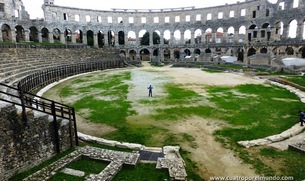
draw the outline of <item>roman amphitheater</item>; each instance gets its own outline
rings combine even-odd
[[[304,167],[301,157],[305,149],[303,127],[299,126],[297,110],[304,108],[305,87],[283,78],[288,74],[302,77],[305,71],[305,0],[279,0],[272,2],[265,0],[248,0],[220,6],[203,8],[189,7],[176,7],[164,9],[124,9],[96,10],[57,6],[54,0],[41,1],[44,14],[44,19],[30,19],[21,0],[0,0],[0,115],[0,180],[66,180],[70,176],[84,180],[154,180],[158,177],[143,177],[144,168],[138,177],[116,176],[128,168],[141,168],[146,164],[153,164],[154,170],[147,171],[144,175],[158,175],[163,170],[166,176],[160,176],[158,180],[212,180],[219,176],[224,176],[223,180],[252,179],[256,176],[274,176],[278,180],[305,179],[304,171],[300,167]],[[218,96],[214,91],[227,87],[232,87],[229,97],[260,97],[253,94],[246,95],[235,88],[242,85],[255,85],[269,93],[266,87],[273,87],[272,91],[290,90],[289,96],[270,98],[269,107],[279,108],[271,101],[281,101],[294,106],[280,117],[285,121],[289,118],[295,122],[266,125],[266,131],[271,131],[262,137],[255,137],[253,128],[265,120],[257,120],[253,123],[240,123],[235,125],[229,120],[221,120],[233,115],[209,116],[216,113],[216,102],[211,101]],[[86,120],[93,111],[88,108],[79,109],[72,106],[83,97],[82,93],[90,94],[100,101],[110,100],[114,102],[115,95],[108,95],[106,90],[97,90],[92,94],[80,88],[90,85],[88,82],[101,80],[100,84],[108,85],[107,78],[115,81],[118,76],[122,79],[116,86],[122,89],[128,85],[128,91],[123,96],[135,113],[128,109],[124,111],[123,123],[136,125],[134,129],[148,131],[155,130],[150,139],[135,131],[131,134],[125,125],[100,124]],[[72,168],[68,166],[84,158],[108,164],[96,173],[87,173],[84,168]],[[170,89],[183,92],[183,98],[178,98],[177,105],[189,104],[182,108],[166,100]],[[250,140],[233,140],[235,134],[223,139],[214,134],[223,133],[231,129],[240,130],[240,135]],[[170,108],[176,109],[173,117],[159,118],[151,113]],[[154,87],[153,98],[147,98],[147,87],[151,83]],[[259,115],[255,106],[245,114]],[[110,118],[121,114],[119,110],[112,110]],[[106,135],[115,132],[111,135],[119,140],[105,139]],[[64,97],[67,86],[72,96]],[[103,122],[110,122],[101,114],[99,118]],[[192,113],[181,113],[193,106]],[[204,109],[195,114],[196,106]],[[58,174],[65,174],[64,179],[59,179]],[[129,142],[134,138],[142,143]],[[126,135],[115,131],[126,131]],[[126,103],[121,101],[117,108]],[[225,98],[225,92],[218,93]],[[206,110],[215,110],[209,114]],[[172,119],[171,125],[166,119]],[[282,76],[269,76],[278,74]]]

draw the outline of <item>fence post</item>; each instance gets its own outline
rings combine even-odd
[[[25,105],[24,100],[24,95],[22,89],[19,87],[18,86],[18,90],[21,103],[22,109],[22,118],[25,124],[26,126],[27,124],[27,118]]]
[[[54,131],[55,140],[56,152],[59,153],[60,153],[59,138],[58,130],[57,119],[56,114],[55,103],[53,100],[51,104],[51,109],[53,117],[53,121]]]
[[[78,146],[79,146],[78,137],[77,129],[76,118],[75,113],[75,109],[76,108],[72,107],[72,114],[74,122],[74,126],[75,138],[75,145]]]

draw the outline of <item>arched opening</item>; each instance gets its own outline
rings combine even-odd
[[[38,38],[39,33],[36,27],[30,27],[30,36],[29,34],[30,38],[30,41],[37,42],[39,42],[39,36]]]
[[[227,34],[228,32],[228,41],[229,43],[233,43],[234,41],[234,35],[235,31],[234,27],[229,27],[228,30]]]
[[[67,43],[71,43],[72,41],[72,31],[68,29],[66,29],[64,34],[65,36],[66,41]]]
[[[201,42],[202,33],[201,29],[197,29],[195,32],[195,39],[194,37],[195,41],[195,44],[200,44]]]
[[[243,62],[244,60],[244,50],[242,48],[238,48],[237,53],[237,61]]]
[[[294,49],[291,47],[287,47],[285,51],[287,55],[294,55]]]
[[[135,45],[136,43],[136,33],[133,31],[129,31],[128,34],[128,44]]]
[[[191,44],[191,31],[190,30],[186,30],[184,33],[184,43],[187,44]]]
[[[15,28],[16,38],[16,42],[21,42],[25,41],[25,35],[23,27],[19,25],[18,24]]]
[[[201,54],[201,50],[199,49],[195,49],[194,52],[195,56],[199,56]]]
[[[189,49],[185,49],[184,52],[184,58],[191,56],[191,51]]]
[[[150,61],[150,53],[148,49],[142,49],[140,52],[140,57],[141,61]]]
[[[212,38],[212,29],[210,28],[208,28],[205,32],[206,43],[209,43],[213,41]]]
[[[281,40],[282,39],[283,31],[284,24],[281,22],[277,22],[275,26],[275,31],[276,29],[275,34],[275,39],[277,40]]]
[[[205,53],[207,54],[211,54],[212,52],[210,48],[206,48],[208,49],[205,49]]]
[[[239,43],[243,43],[245,41],[246,35],[246,27],[245,26],[241,26],[239,29],[239,36],[238,41]]]
[[[89,30],[90,31],[87,31],[86,35],[87,33],[87,45],[90,46],[94,46],[94,37],[93,39],[94,34],[93,31]]]
[[[49,30],[46,28],[42,28],[41,32],[42,42],[49,42]]]
[[[201,50],[199,49],[195,49],[194,53],[195,57],[194,61],[197,61],[197,59],[200,55],[201,54]]]
[[[248,57],[256,54],[256,50],[254,48],[250,48],[248,51],[248,56],[247,54]]]
[[[75,35],[76,33],[76,42],[79,43],[83,43],[83,32],[80,30],[76,30]]]
[[[58,30],[57,28],[53,30],[53,37],[54,43],[59,43],[60,41],[60,33],[61,35],[59,28]]]
[[[129,53],[129,57],[131,60],[135,60],[136,58],[136,51],[134,50],[130,50]]]
[[[160,36],[160,32],[158,31],[154,31],[153,34],[153,44],[156,45],[160,44],[161,43]]]
[[[216,43],[222,43],[223,41],[223,32],[224,34],[223,28],[218,28],[216,32]]]
[[[301,58],[305,58],[305,47],[302,47],[300,51],[301,55]]]
[[[256,39],[258,34],[257,30],[257,26],[253,24],[253,26],[252,24],[249,28],[248,37],[248,41],[250,42],[254,39]]]
[[[114,31],[110,31],[112,30],[108,31],[108,45],[110,46],[114,46],[115,44],[115,35]]]
[[[288,38],[296,38],[297,26],[298,28],[297,24],[297,21],[296,20],[292,20],[289,24],[289,29]]]
[[[174,44],[180,44],[181,38],[181,34],[180,30],[176,30],[174,33]]]
[[[123,31],[119,31],[118,34],[118,41],[119,45],[125,45],[125,33]]]
[[[100,48],[104,47],[105,43],[105,40],[104,33],[101,29],[98,33],[98,45]]]
[[[170,60],[170,51],[167,47],[164,51],[163,56],[164,54],[164,60]]]
[[[171,34],[169,30],[165,30],[164,33],[164,38],[163,36],[164,44],[168,45],[170,41],[171,37]]]
[[[149,32],[145,30],[141,30],[139,33],[140,45],[146,45],[146,46],[150,45],[150,37],[148,36],[150,36]]]
[[[268,52],[267,48],[262,48],[260,51],[260,53],[264,54],[268,53]]]
[[[174,58],[176,59],[180,59],[180,50],[179,49],[175,49],[174,52]]]
[[[271,36],[270,24],[268,23],[264,23],[262,26],[261,35],[261,39],[264,39],[268,41],[270,40]]]
[[[12,42],[12,38],[11,29],[9,25],[5,24],[3,26],[2,24],[1,31],[2,29],[2,34],[3,42]]]

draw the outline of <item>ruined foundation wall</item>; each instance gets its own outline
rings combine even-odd
[[[22,171],[27,170],[49,159],[56,154],[55,134],[53,122],[53,117],[47,115],[42,113],[29,111],[27,113],[27,122],[23,121],[21,112],[13,105],[7,104],[2,102],[0,106],[0,156],[0,180],[7,180],[14,175]],[[70,142],[69,125],[67,120],[58,120],[60,149],[62,151],[67,150],[70,146]]]

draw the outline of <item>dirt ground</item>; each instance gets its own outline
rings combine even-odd
[[[152,67],[145,61],[142,68],[133,68],[113,70],[107,70],[109,74],[112,71],[131,71],[132,75],[132,80],[128,84],[130,85],[128,97],[128,100],[132,102],[132,107],[144,116],[154,110],[153,108],[140,106],[138,102],[143,98],[150,99],[156,99],[161,98],[166,95],[161,85],[168,82],[172,82],[185,85],[184,87],[193,90],[202,95],[206,95],[202,87],[209,85],[222,86],[232,86],[240,84],[261,84],[265,81],[255,79],[241,75],[229,73],[209,73],[205,72],[200,69],[186,68],[157,67]],[[181,145],[183,148],[191,153],[192,160],[199,166],[200,172],[200,176],[207,180],[210,180],[210,176],[252,176],[257,175],[250,165],[244,164],[239,158],[235,156],[234,152],[223,147],[219,142],[215,141],[213,134],[214,131],[221,128],[225,123],[220,120],[210,120],[197,117],[190,117],[173,125],[169,125],[166,127],[174,132],[190,134],[195,140],[196,146],[195,148],[188,145]],[[116,129],[105,125],[97,125],[86,120],[78,116],[78,131],[95,136],[101,136]],[[148,98],[148,91],[146,87],[151,84],[154,87],[153,92],[153,98]],[[45,96],[59,99],[58,94],[56,94],[53,89],[51,94]]]

